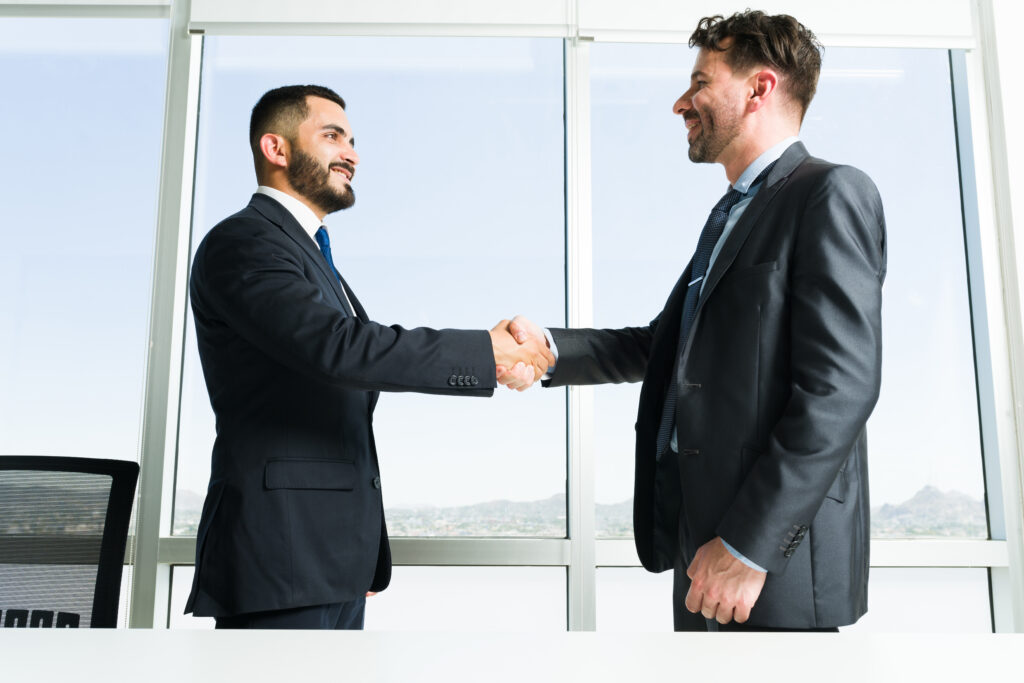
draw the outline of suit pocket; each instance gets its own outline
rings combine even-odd
[[[731,270],[724,275],[719,283],[719,287],[724,287],[736,282],[765,273],[772,272],[778,270],[778,264],[775,260],[739,269]]]
[[[845,494],[847,487],[847,479],[844,466],[839,472],[825,496],[839,503],[844,503],[845,499]]]
[[[265,488],[270,489],[354,490],[356,478],[354,463],[342,461],[281,459],[268,461],[265,468]]]

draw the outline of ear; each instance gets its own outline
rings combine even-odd
[[[760,109],[766,104],[776,91],[779,81],[779,76],[773,69],[761,69],[751,76],[751,81],[750,94],[747,107],[748,111],[752,112]]]
[[[287,140],[282,136],[277,134],[267,133],[262,136],[259,142],[260,149],[265,160],[268,165],[277,167],[286,168],[288,164],[288,158],[290,151]]]

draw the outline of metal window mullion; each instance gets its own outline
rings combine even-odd
[[[587,327],[593,325],[593,290],[591,193],[589,41],[573,38],[565,41],[564,77],[565,87],[565,128],[566,258],[567,324],[571,327]],[[568,516],[571,550],[568,571],[568,628],[572,631],[587,631],[596,629],[595,511],[594,434],[593,388],[573,386],[567,392],[568,432]]]
[[[963,50],[949,50],[950,76],[964,240],[973,348],[985,494],[989,534],[992,539],[1006,539],[1006,530],[1000,470],[998,430],[996,424],[996,395],[991,355],[990,332],[985,295],[980,223],[971,123],[966,55]],[[1002,622],[1001,589],[989,584],[994,599],[990,599],[994,629],[997,622]]]
[[[1022,497],[1022,454],[1024,450],[1024,347],[1024,322],[1021,309],[1022,293],[1011,205],[1012,192],[1006,131],[1008,123],[1003,101],[997,40],[1014,39],[1010,25],[997,21],[995,3],[991,0],[980,0],[975,4],[974,29],[980,49],[964,54],[975,163],[979,221],[979,249],[988,301],[989,339],[994,398],[992,409],[998,447],[998,459],[994,465],[1001,474],[998,481],[988,480],[989,494],[1003,497],[1001,515],[994,510],[990,499],[990,517],[1001,517],[1002,529],[993,524],[993,536],[1001,531],[1007,542],[1008,569],[992,571],[993,614],[996,631],[1024,631],[1024,501]]]
[[[404,537],[390,539],[393,561],[396,566],[533,566],[564,567],[569,566],[572,542],[562,538]],[[166,536],[160,539],[159,562],[161,566],[189,566],[194,564],[196,537]]]
[[[871,540],[870,554],[872,567],[905,568],[928,568],[933,567],[956,568],[987,568],[996,571],[1006,570],[1009,561],[1006,541],[995,541],[979,539],[939,539],[933,538],[911,539],[876,539]],[[597,567],[641,567],[633,541],[629,539],[599,540],[596,545]]]
[[[140,456],[141,474],[137,504],[138,518],[137,542],[129,625],[134,628],[151,628],[158,616],[165,617],[170,574],[159,567],[160,533],[170,529],[178,414],[180,395],[185,306],[198,105],[198,87],[201,58],[202,38],[187,34],[190,0],[175,1],[171,14],[165,111],[152,292]]]
[[[141,18],[167,18],[170,13],[170,0],[163,2],[138,2],[121,4],[113,3],[78,3],[72,4],[52,3],[40,4],[36,3],[6,2],[0,4],[0,17],[37,18],[111,18],[115,19],[128,18],[136,19]]]

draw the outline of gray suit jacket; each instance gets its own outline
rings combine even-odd
[[[552,329],[560,354],[551,385],[586,384],[643,380],[637,423],[634,525],[636,546],[643,565],[653,572],[671,568],[678,552],[687,564],[698,547],[718,535],[769,572],[749,624],[800,629],[851,624],[866,611],[870,529],[865,424],[878,398],[881,366],[881,290],[886,268],[885,228],[881,200],[871,180],[859,170],[810,157],[801,142],[786,150],[726,241],[707,278],[691,331],[680,350],[676,423],[680,452],[656,460],[655,441],[665,395],[679,348],[680,317],[691,268],[686,268],[658,317],[647,326],[614,330]]]

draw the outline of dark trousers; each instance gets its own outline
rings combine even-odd
[[[692,613],[685,607],[685,601],[691,582],[686,573],[687,565],[680,555],[676,560],[674,569],[673,594],[674,631],[724,632],[838,632],[838,627],[824,628],[798,629],[757,626],[733,622],[723,625],[712,619],[705,619],[701,613]]]
[[[347,602],[245,614],[227,617],[216,617],[216,629],[306,629],[329,630],[362,630],[364,625],[365,605],[365,597]]]

